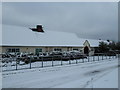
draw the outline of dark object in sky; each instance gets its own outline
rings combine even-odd
[[[43,29],[42,25],[37,25],[36,28],[29,28],[33,31],[40,32],[44,32]]]

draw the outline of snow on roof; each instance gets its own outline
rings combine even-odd
[[[98,47],[99,45],[99,40],[89,39],[87,39],[90,45],[90,46],[94,47]]]
[[[2,46],[83,46],[83,42],[84,43],[86,39],[82,39],[77,37],[76,34],[72,33],[62,32],[55,31],[51,31],[43,30],[45,31],[44,33],[38,32],[34,32],[28,28],[24,27],[13,26],[7,25],[2,25]],[[98,40],[87,40],[89,41],[91,46],[98,46],[99,44],[95,42],[98,42]]]

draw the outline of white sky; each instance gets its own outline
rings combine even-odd
[[[1,23],[5,24],[21,26],[28,27],[33,27],[37,24],[42,24],[44,28],[44,29],[51,30],[60,31],[71,32],[76,33],[79,37],[84,38],[102,39],[106,39],[117,40],[118,36],[118,3],[116,2],[55,2],[57,3],[53,2],[17,2],[19,3],[12,2],[6,2],[2,3],[2,16],[3,22]]]

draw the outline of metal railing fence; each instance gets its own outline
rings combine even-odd
[[[59,59],[57,59],[53,56],[54,57],[50,57],[50,60],[45,60],[45,57],[43,57],[39,60],[33,62],[32,58],[31,57],[28,64],[24,63],[26,62],[19,61],[15,58],[3,58],[5,59],[1,58],[0,60],[1,64],[0,63],[3,72],[6,71],[10,71],[17,70],[26,69],[39,68],[50,67],[59,66],[73,64],[84,63],[88,62],[92,62],[111,59],[115,60],[113,59],[118,58],[120,57],[120,54],[110,55],[105,54],[101,53],[96,53],[95,55],[91,56],[87,56],[87,58],[73,59],[69,58],[65,60],[64,58],[63,60],[61,56]]]

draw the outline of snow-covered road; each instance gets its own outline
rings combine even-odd
[[[7,72],[3,72],[3,76],[2,80],[3,84],[3,88],[82,88],[93,87],[104,88],[104,86],[102,85],[98,85],[98,86],[94,83],[99,83],[100,81],[103,85],[105,76],[109,76],[109,78],[106,78],[107,84],[107,85],[109,89],[109,85],[113,88],[117,88],[118,86],[118,59],[108,59],[106,60],[97,61],[93,62],[81,63],[69,65],[61,66],[52,67],[40,68],[25,70],[13,71]],[[110,78],[114,79],[114,83],[113,81],[111,85],[111,81],[107,79],[112,79]],[[109,74],[112,73],[111,75]]]

